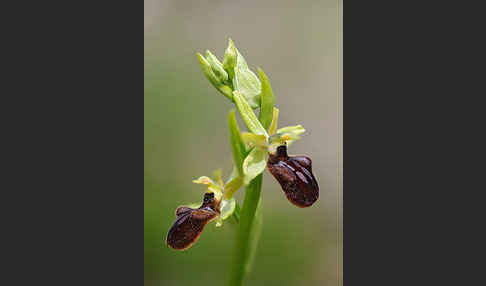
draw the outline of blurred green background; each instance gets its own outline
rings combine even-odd
[[[223,178],[228,176],[232,165],[231,152],[228,141],[227,115],[233,105],[213,88],[203,75],[195,54],[209,49],[221,60],[228,41],[230,36],[254,72],[260,66],[270,79],[280,113],[279,126],[302,124],[306,130],[302,138],[289,149],[289,154],[306,154],[312,158],[314,172],[320,187],[320,199],[309,209],[296,208],[288,202],[278,184],[266,170],[263,179],[264,225],[252,273],[248,276],[246,285],[342,285],[342,68],[342,2],[338,0],[308,1],[200,1],[193,0],[165,1],[145,0],[144,23],[144,273],[145,285],[224,285],[232,256],[235,224],[227,223],[217,229],[213,223],[208,225],[197,243],[187,251],[179,252],[165,247],[164,239],[168,229],[173,222],[175,208],[183,204],[200,201],[205,187],[191,183],[194,178],[210,174],[215,168],[223,168]],[[237,196],[241,204],[243,190]]]

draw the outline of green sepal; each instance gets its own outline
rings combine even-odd
[[[305,130],[302,125],[297,125],[295,126],[289,126],[282,128],[278,129],[276,134],[280,137],[282,141],[284,141],[289,145],[296,141],[296,140],[300,139],[300,134],[304,133],[306,131]]]
[[[199,178],[192,181],[193,183],[200,184],[209,185],[211,184],[216,185],[216,182],[212,179],[206,176],[200,176]]]
[[[234,198],[232,198],[228,200],[224,199],[221,202],[221,213],[219,217],[216,221],[216,227],[218,227],[222,226],[223,220],[225,220],[230,217],[234,213],[235,209],[236,202]]]
[[[224,198],[229,199],[233,197],[235,192],[239,190],[242,185],[243,187],[243,177],[238,175],[237,176],[233,178],[225,185],[224,190]]]
[[[222,189],[224,186],[222,179],[222,169],[220,168],[215,170],[214,170],[212,174],[212,178]]]
[[[221,199],[221,198],[223,194],[222,186],[221,186],[216,182],[210,178],[206,176],[202,176],[197,179],[192,181],[194,182],[192,183],[208,185],[207,186],[206,192],[210,192],[215,194],[215,196],[218,200]]]
[[[263,135],[256,134],[247,132],[241,132],[241,137],[246,147],[247,145],[248,149],[250,149],[254,147],[266,147],[267,143],[266,137]]]

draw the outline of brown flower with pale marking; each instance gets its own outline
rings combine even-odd
[[[220,201],[214,198],[214,193],[205,193],[202,205],[196,209],[184,206],[177,208],[176,213],[176,220],[170,228],[166,238],[166,244],[170,247],[177,250],[184,250],[190,247],[194,243],[196,242],[207,223],[216,218],[220,215]]]
[[[275,154],[270,153],[267,163],[267,167],[270,173],[274,176],[281,186],[288,200],[295,205],[302,208],[311,206],[319,198],[319,188],[316,180],[312,172],[312,162],[310,158],[306,156],[288,156],[286,144],[277,147]]]

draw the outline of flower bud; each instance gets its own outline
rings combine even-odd
[[[230,38],[229,40],[228,46],[227,48],[224,55],[223,62],[223,68],[227,71],[230,80],[233,80],[234,76],[234,69],[236,65],[237,59],[237,50],[232,40]]]
[[[190,247],[194,243],[196,242],[200,235],[206,224],[220,215],[220,202],[215,198],[214,193],[205,193],[202,204],[199,208],[195,209],[184,206],[177,208],[176,213],[176,220],[170,228],[166,238],[166,244],[170,247],[177,250],[184,250]]]
[[[295,205],[302,208],[311,206],[319,198],[319,188],[316,180],[312,172],[312,162],[310,158],[306,156],[288,156],[286,145],[278,146],[274,154],[270,153],[267,163],[267,167],[270,172],[280,184],[288,200]]]
[[[214,56],[208,49],[206,52],[206,59],[209,63],[213,72],[222,83],[228,81],[228,75],[226,71],[224,69],[222,63],[218,60],[216,56]]]
[[[197,56],[202,69],[206,77],[214,87],[230,100],[233,100],[232,90],[228,85],[224,84],[220,78],[216,75],[209,61],[201,55],[202,54],[197,53]]]

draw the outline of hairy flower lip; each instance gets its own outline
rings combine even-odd
[[[310,206],[316,202],[319,196],[319,188],[316,180],[312,172],[312,162],[310,158],[306,156],[288,156],[286,145],[278,146],[275,154],[270,154],[267,163],[267,168],[279,183],[287,198],[291,203],[298,207],[304,208]]]
[[[197,241],[205,227],[208,223],[216,218],[220,215],[220,201],[216,200],[213,193],[205,193],[201,206],[196,209],[184,206],[178,207],[176,210],[176,219],[170,228],[168,232],[165,240],[168,247],[178,250],[185,250],[192,246]]]

